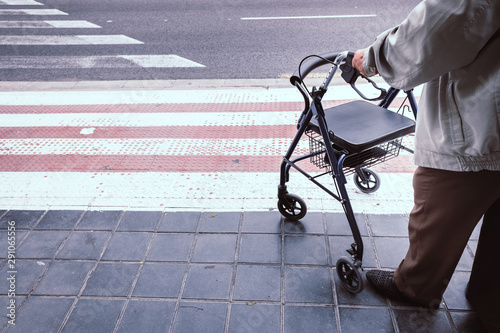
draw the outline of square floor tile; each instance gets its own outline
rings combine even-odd
[[[466,247],[455,269],[455,270],[464,271],[471,271],[472,269],[474,258]]]
[[[482,219],[481,219],[473,231],[470,239],[473,240],[479,240],[479,238],[482,226]]]
[[[78,210],[55,210],[53,211],[48,211],[46,215],[42,219],[37,226],[36,229],[41,229],[64,230],[69,230],[73,229],[80,218],[83,212]]]
[[[71,314],[62,332],[74,333],[101,332],[112,332],[116,324],[124,304],[126,300],[94,299],[80,299]]]
[[[163,232],[196,232],[200,219],[201,213],[197,212],[167,212],[163,218],[159,227],[158,231]]]
[[[387,308],[340,308],[340,320],[342,331],[346,333],[373,332],[393,332],[395,331],[393,326],[391,316]]]
[[[16,317],[15,326],[10,326],[8,332],[57,332],[70,308],[74,301],[74,298],[58,298],[46,297],[32,296],[27,299],[25,304],[19,309]]]
[[[135,300],[131,300],[128,304],[122,319],[118,328],[118,333],[139,332],[167,332],[171,322],[175,306],[175,301],[155,301]]]
[[[276,211],[271,212],[244,212],[243,216],[242,227],[242,232],[259,233],[276,233],[281,234],[281,214]]]
[[[6,249],[1,251],[0,252],[0,259],[7,259],[9,254],[8,252],[10,247],[10,250],[17,249],[23,240],[30,232],[29,230],[17,230],[13,231],[13,230],[9,231],[6,229],[2,229],[0,232],[0,249]]]
[[[469,333],[467,332],[474,333],[486,333],[486,331],[482,325],[476,313],[472,312],[450,312],[450,314],[456,327],[458,332]]]
[[[238,258],[238,262],[253,263],[281,263],[281,235],[277,234],[242,234],[241,236],[239,252]]]
[[[224,330],[227,312],[228,304],[224,303],[205,303],[181,302],[178,310],[173,329],[173,332],[178,333],[209,332],[223,332]]]
[[[273,301],[280,301],[281,279],[281,267],[248,265],[238,265],[237,270],[233,299],[238,300],[250,300]]]
[[[352,231],[348,222],[346,215],[342,213],[326,213],[325,215],[327,227],[327,231],[329,235],[343,235],[352,236]],[[368,236],[368,231],[365,220],[365,216],[360,213],[356,213],[355,216],[356,222],[362,236]]]
[[[285,236],[284,245],[284,256],[285,264],[300,264],[323,265],[328,265],[328,260],[325,243],[325,236],[301,235],[294,236]]]
[[[148,255],[147,260],[154,261],[181,261],[188,262],[189,256],[194,238],[194,234],[184,233],[177,233],[167,234],[157,233],[155,237]]]
[[[84,290],[83,295],[88,296],[127,296],[129,293],[134,279],[135,279],[139,266],[139,264],[116,263],[100,263],[90,277]]]
[[[337,260],[342,257],[351,257],[347,251],[351,249],[351,244],[353,244],[354,240],[352,236],[330,236],[329,241],[332,265],[336,265]],[[376,268],[377,266],[375,255],[371,241],[369,237],[362,237],[363,245],[364,246],[363,255],[362,266],[365,268]]]
[[[37,210],[11,210],[4,215],[0,220],[0,229],[7,229],[10,225],[8,222],[14,221],[16,230],[25,229],[31,229],[39,219],[45,211]]]
[[[16,274],[15,274],[15,295],[26,295],[30,293],[33,287],[46,269],[50,261],[17,259],[15,267]],[[0,290],[0,294],[8,295],[10,287],[10,281],[6,279],[11,275],[13,275],[7,272],[12,270],[10,268],[6,263],[0,270]]]
[[[330,270],[327,268],[292,267],[291,267],[285,267],[285,296],[286,302],[294,302],[317,303],[333,304],[333,295],[330,274]]]
[[[465,296],[467,286],[470,276],[470,272],[461,272],[455,271],[449,283],[443,296],[446,303],[449,309],[454,310],[468,310],[472,309],[471,306]]]
[[[380,264],[382,268],[397,268],[401,262],[405,257],[409,247],[409,242],[408,238],[373,237]]]
[[[57,261],[58,262],[53,262],[35,290],[33,294],[42,295],[60,295],[77,296],[82,288],[85,278],[94,265],[94,262],[79,262]]]
[[[192,262],[234,262],[235,258],[235,253],[237,242],[237,234],[199,234],[196,243],[192,260]]]
[[[186,268],[186,265],[182,264],[160,263],[146,263],[143,267],[132,295],[135,297],[155,297],[164,298],[168,297],[177,298],[179,293]]]
[[[426,309],[421,308],[414,310],[407,310],[395,309],[394,312],[400,333],[425,332],[440,332],[444,333],[453,332],[450,324],[445,312],[443,311],[433,311]]]
[[[154,233],[132,232],[115,232],[112,237],[103,255],[102,260],[138,261],[143,260],[150,241]]]
[[[3,328],[8,325],[6,324],[13,325],[8,323],[15,318],[14,324],[19,322],[18,319],[18,315],[20,306],[26,297],[24,296],[18,296],[12,297],[4,296],[0,296],[0,307],[6,311],[4,315],[0,317],[0,328]]]
[[[122,213],[121,211],[87,211],[81,220],[76,227],[76,229],[81,230],[114,230]]]
[[[117,229],[119,231],[154,231],[162,213],[157,211],[127,211],[124,215]]]
[[[382,237],[408,237],[408,217],[403,215],[393,214],[389,215],[385,214],[377,215],[373,214],[369,214],[367,217],[373,236]]]
[[[246,332],[273,333],[280,332],[281,321],[280,316],[281,309],[280,305],[257,304],[252,305],[242,304],[234,304],[232,305],[229,329],[229,333]]]
[[[182,298],[216,299],[228,299],[233,269],[232,265],[192,265],[189,269],[188,277]]]
[[[469,248],[473,255],[475,256],[477,250],[478,242],[477,240],[469,240],[468,245]]]
[[[303,306],[285,306],[285,332],[290,333],[295,332],[299,333],[306,332],[337,332],[335,315],[333,307]],[[370,332],[369,330],[364,332]]]
[[[241,212],[206,212],[202,214],[200,223],[201,223],[199,231],[202,232],[238,232],[241,215]]]
[[[288,234],[324,234],[325,232],[323,222],[323,213],[310,212],[303,218],[299,221],[293,221],[285,219],[284,222],[284,232]]]
[[[58,259],[85,259],[94,260],[99,258],[108,239],[111,235],[111,232],[105,231],[74,231],[70,236],[57,256]]]
[[[45,258],[49,259],[53,257],[63,241],[69,236],[70,232],[68,231],[31,231],[19,248],[16,253],[16,258]]]

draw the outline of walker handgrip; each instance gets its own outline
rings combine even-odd
[[[353,52],[349,52],[348,55],[340,66],[339,66],[342,71],[341,75],[344,80],[351,85],[352,88],[364,99],[370,101],[374,101],[384,99],[388,93],[385,89],[378,87],[376,83],[367,77],[363,75],[352,66],[352,61],[354,54]],[[355,85],[356,82],[359,77],[361,77],[371,83],[374,88],[380,91],[380,95],[375,98],[367,98],[364,94],[359,91]]]
[[[319,54],[321,58],[317,57],[311,57],[302,63],[299,69],[296,70],[292,75],[290,79],[291,84],[295,86],[295,82],[301,83],[304,78],[312,71],[317,68],[324,65],[328,64],[336,59],[340,52],[330,52],[332,53]],[[329,61],[325,61],[326,58]]]

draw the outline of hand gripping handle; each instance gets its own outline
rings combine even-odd
[[[354,52],[348,52],[347,56],[344,60],[339,66],[342,72],[341,76],[345,81],[351,85],[351,86],[363,99],[371,101],[381,100],[385,98],[388,92],[385,89],[378,87],[376,83],[367,77],[366,77],[353,67],[352,60],[354,56]],[[365,96],[362,92],[358,90],[355,84],[359,76],[371,83],[374,88],[380,91],[380,96],[373,98],[369,98]]]

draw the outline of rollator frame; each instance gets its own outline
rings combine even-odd
[[[363,243],[346,187],[347,182],[344,167],[345,161],[353,154],[333,148],[337,145],[332,140],[322,104],[322,100],[338,68],[342,69],[342,77],[364,100],[381,100],[378,106],[387,110],[401,90],[390,87],[388,91],[378,87],[375,82],[363,76],[352,67],[353,52],[323,54],[319,56],[311,56],[304,59],[298,69],[292,76],[290,81],[300,92],[304,98],[305,106],[297,125],[297,132],[282,161],[280,172],[280,183],[278,187],[278,207],[283,216],[290,220],[299,220],[306,215],[307,207],[304,201],[298,196],[288,192],[286,183],[289,182],[291,168],[295,169],[309,180],[342,204],[346,216],[355,241],[347,251],[351,258],[340,257],[336,263],[337,273],[344,287],[351,293],[359,293],[363,288],[363,279],[361,272],[364,249]],[[315,122],[315,128],[319,138],[324,144],[324,150],[312,151],[308,154],[291,159],[293,154],[304,134],[310,130],[311,122]],[[302,80],[313,70],[328,63],[332,64],[330,71],[319,88],[313,87],[310,93]],[[296,164],[301,161],[317,158],[325,153],[324,164],[328,167],[326,172],[313,176]],[[367,80],[376,89],[381,92],[379,96],[371,99],[364,96],[355,85],[356,81],[360,76]],[[404,91],[415,120],[417,115],[417,106],[412,90]],[[319,182],[317,179],[328,174],[332,176],[336,189],[335,193]],[[366,175],[363,168],[367,165],[360,164],[353,167],[355,175],[366,181]],[[398,150],[403,149],[413,154],[412,150],[402,145],[400,141],[393,141],[386,144],[395,145]],[[373,165],[384,161],[384,159],[371,161],[369,165]],[[305,67],[301,72],[301,66]]]

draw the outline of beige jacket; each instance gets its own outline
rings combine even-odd
[[[417,117],[415,163],[420,166],[455,171],[500,170],[500,0],[424,0],[409,14],[408,18],[399,25],[381,34],[365,52],[363,66],[368,74],[370,67],[375,67],[388,84],[398,89],[410,89],[421,84],[425,84],[419,104],[419,112]]]

